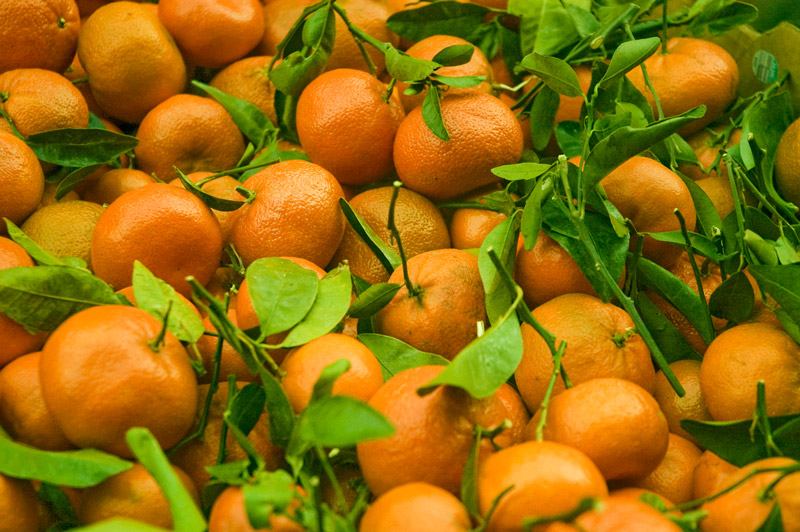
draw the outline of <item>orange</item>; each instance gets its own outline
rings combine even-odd
[[[225,108],[214,100],[193,95],[181,94],[170,97],[149,111],[142,121],[137,132],[139,143],[134,150],[138,167],[146,173],[155,174],[162,179],[170,179],[176,176],[173,166],[177,166],[184,174],[200,171],[223,171],[234,167],[245,150],[242,134]]]
[[[723,332],[712,342],[705,354],[700,370],[700,386],[709,411],[715,421],[750,419],[756,407],[757,381],[764,380],[767,412],[769,416],[800,413],[800,348],[786,332],[764,323],[748,323],[736,326]]]
[[[35,154],[24,142],[10,133],[0,130],[0,188],[4,192],[0,196],[0,219],[7,218],[16,224],[21,224],[36,208],[42,199],[44,190],[44,177],[41,166]],[[0,234],[6,234],[5,222],[0,227]]]
[[[544,439],[575,447],[585,453],[596,465],[607,480],[642,478],[654,471],[664,457],[668,446],[668,425],[655,400],[645,389],[629,381],[616,378],[597,378],[579,384],[550,399],[544,431]],[[541,410],[531,419],[526,435],[530,438],[541,416]]]
[[[458,208],[453,213],[449,223],[450,237],[454,248],[463,250],[479,248],[488,234],[498,225],[506,219],[506,215],[492,210],[472,208]],[[473,201],[478,200],[481,204],[486,202],[481,198],[490,191],[484,193],[477,192],[466,197],[463,201]]]
[[[465,532],[471,530],[471,520],[464,505],[452,494],[436,486],[422,482],[412,482],[397,487],[385,493],[369,506],[360,523],[359,532],[394,532],[400,530],[411,532]]]
[[[212,508],[208,523],[208,532],[260,532],[264,531],[277,532],[303,532],[305,529],[286,515],[271,515],[269,529],[255,529],[251,526],[246,512],[244,494],[240,486],[230,486],[218,496]],[[295,498],[289,507],[297,506],[299,501]]]
[[[635,486],[649,490],[666,498],[676,504],[681,504],[693,500],[693,479],[694,469],[702,453],[700,449],[687,439],[677,435],[670,433],[667,451],[663,459],[653,471],[645,477],[633,482]]]
[[[124,121],[137,123],[154,107],[171,96],[180,93],[185,87],[187,78],[186,69],[181,55],[173,39],[159,21],[156,13],[137,3],[124,1],[111,3],[101,7],[93,13],[82,27],[78,41],[78,56],[88,75],[91,88],[97,102],[110,116]]]
[[[725,487],[727,478],[732,474],[739,470],[739,468],[722,459],[717,455],[707,450],[702,453],[695,466],[693,474],[693,480],[692,499],[695,500],[707,497],[719,492]]]
[[[219,382],[226,382],[228,375],[235,375],[238,381],[254,382],[258,380],[257,376],[251,373],[241,357],[228,342],[216,336],[204,335],[197,342],[197,347],[202,359],[203,365],[207,372],[199,381],[205,383],[210,382],[214,364],[214,355],[219,341],[223,341],[220,363]],[[217,333],[217,331],[208,317],[204,317],[203,322],[206,331]],[[231,308],[228,311],[228,317],[236,326],[237,322],[235,309]]]
[[[437,137],[424,122],[421,107],[414,108],[402,122],[395,138],[394,151],[394,162],[398,175],[407,187],[438,201],[455,197],[498,180],[490,171],[494,167],[518,162],[522,154],[523,141],[521,128],[513,112],[497,98],[477,91],[444,96],[441,101],[441,110],[444,124],[451,140],[445,141]]]
[[[0,512],[4,517],[0,525],[0,532],[39,532],[38,504],[37,494],[28,480],[17,479],[0,474]]]
[[[314,4],[313,0],[273,0],[265,3],[262,10],[264,22],[264,31],[261,43],[258,45],[257,52],[264,55],[274,56],[277,52],[277,46],[300,16],[304,8]]]
[[[42,198],[36,209],[37,211],[45,207],[59,202],[74,201],[81,199],[78,193],[74,190],[69,192],[59,200],[56,200],[55,195],[58,187],[58,183],[47,183],[46,181]]]
[[[247,266],[258,258],[274,256],[292,256],[306,259],[322,267],[328,264],[340,242],[344,232],[345,219],[338,202],[343,195],[341,187],[332,174],[319,166],[303,160],[288,160],[271,166],[249,177],[242,186],[256,192],[255,200],[236,211],[229,239]]]
[[[290,352],[280,367],[285,373],[281,384],[295,412],[299,413],[308,405],[315,384],[325,367],[341,359],[346,359],[350,364],[350,368],[335,381],[332,390],[333,395],[346,395],[367,402],[383,384],[383,377],[380,363],[370,349],[357,340],[342,334],[328,333]]]
[[[524,431],[530,419],[530,416],[521,397],[512,386],[507,383],[503,383],[493,396],[498,403],[501,410],[504,411],[503,417],[511,422],[511,427],[497,435],[493,440],[495,444],[502,448],[524,441]],[[479,425],[484,426],[491,426],[491,421],[484,422],[478,421]]]
[[[160,487],[150,473],[141,464],[136,463],[130,469],[109,478],[97,485],[85,489],[82,494],[77,516],[81,524],[92,524],[114,518],[126,518],[156,526],[172,528],[173,520],[168,502]],[[183,485],[199,506],[197,490],[192,481],[181,469],[171,466]]]
[[[130,168],[121,168],[119,169],[112,169],[104,173],[94,182],[90,184],[83,194],[85,200],[100,204],[110,204],[125,193],[131,190],[150,184],[156,183],[156,180],[151,176],[143,171]]]
[[[233,177],[226,175],[217,178],[203,185],[201,189],[205,192],[217,198],[240,201],[246,199],[235,189],[242,184]],[[232,211],[219,211],[212,208],[212,211],[219,223],[222,231],[223,239],[223,243],[227,245],[234,216]],[[214,174],[210,172],[195,172],[185,176],[191,181],[195,183]],[[168,184],[185,188],[180,180],[176,178]]]
[[[160,322],[142,309],[113,305],[92,307],[70,317],[53,332],[43,349],[40,361],[40,376],[42,393],[48,408],[68,440],[78,447],[93,447],[127,457],[133,456],[125,441],[125,432],[132,427],[145,427],[151,431],[164,449],[178,442],[191,426],[197,403],[197,382],[187,354],[179,341],[167,330],[156,352],[148,343],[156,340],[163,328]]]
[[[81,92],[87,104],[89,111],[100,117],[107,116],[97,103],[93,96],[86,72],[79,60],[77,53],[75,53],[73,60],[69,67],[63,72],[63,76],[72,82],[75,87]]]
[[[0,345],[0,367],[25,354],[35,351],[41,347],[45,340],[46,333],[31,334],[21,325],[0,312],[0,337],[3,341]],[[9,268],[34,266],[33,262],[23,248],[10,239],[0,236],[0,270]],[[0,138],[4,135],[0,132]]]
[[[532,308],[543,304],[559,296],[566,294],[580,293],[598,297],[596,292],[567,250],[541,230],[534,246],[529,252],[524,247],[523,238],[519,239],[515,264],[514,278],[523,290],[525,302]]]
[[[678,170],[695,181],[699,181],[715,177],[721,177],[728,183],[728,173],[726,164],[720,159],[719,164],[719,173],[715,170],[706,173],[714,163],[719,153],[723,148],[721,144],[722,139],[717,140],[717,136],[728,126],[724,125],[712,128],[701,130],[687,138],[687,142],[694,151],[698,159],[698,165],[683,163],[678,165]],[[742,134],[741,128],[736,128],[731,133],[723,149],[728,149],[739,144]]]
[[[170,457],[172,462],[186,472],[201,492],[210,481],[210,475],[205,468],[216,464],[222,432],[224,414],[228,399],[228,385],[220,377],[220,386],[212,399],[204,432],[200,437],[192,440],[178,448]],[[270,440],[268,415],[263,412],[252,431],[248,434],[248,439],[265,462],[266,468],[271,471],[279,468],[283,463],[283,451]],[[226,450],[225,463],[246,459],[247,455],[238,443],[232,433],[228,430],[226,438]],[[198,399],[194,422],[188,434],[194,434],[199,427],[210,385],[204,384],[198,387]],[[247,382],[237,382],[237,388],[242,389]]]
[[[627,487],[616,489],[610,492],[610,495],[616,498],[625,498],[629,500],[640,500],[643,494],[647,494],[656,497],[663,502],[666,507],[669,508],[676,505],[672,501],[650,490],[637,487]],[[680,511],[676,510],[672,512],[677,515],[681,515]]]
[[[188,62],[206,67],[219,68],[245,56],[261,41],[264,30],[264,22],[260,2],[256,0],[229,0],[222,2],[215,0],[161,0],[158,4],[158,17],[175,40]]]
[[[670,368],[685,391],[684,397],[679,397],[660,370],[656,375],[654,396],[664,414],[671,432],[683,437],[696,444],[696,440],[680,426],[680,420],[689,419],[699,421],[711,421],[711,416],[706,405],[700,385],[700,374],[701,362],[696,360],[680,360],[670,364]]]
[[[488,326],[484,300],[484,290],[476,256],[461,250],[443,249],[426,252],[409,259],[407,264],[409,280],[419,293],[413,295],[404,284],[390,302],[375,315],[376,332],[397,338],[423,351],[439,354],[450,360],[477,337],[477,322],[482,321]],[[404,280],[402,264],[391,275],[388,282],[402,284]]]
[[[394,222],[398,230],[406,258],[410,259],[424,252],[451,247],[447,228],[442,215],[435,205],[422,195],[401,187],[398,192],[394,213]],[[346,260],[350,267],[350,272],[374,284],[387,281],[390,275],[372,251],[348,223],[343,238],[330,264],[337,265]],[[378,236],[395,250],[399,251],[398,245],[392,238],[391,232],[388,228],[389,210],[394,189],[390,186],[367,190],[355,196],[350,202],[351,207]]]
[[[454,94],[477,90],[487,93],[491,93],[493,76],[493,70],[487,58],[479,48],[473,46],[473,54],[468,62],[460,65],[439,68],[436,72],[437,75],[450,77],[473,76],[484,76],[485,80],[476,86],[463,89],[448,87],[446,94]],[[409,56],[419,59],[430,61],[442,50],[451,46],[460,45],[469,45],[469,42],[458,37],[447,35],[434,35],[421,40],[410,47],[406,52]],[[406,112],[410,112],[414,108],[421,105],[425,97],[427,90],[415,95],[407,95],[402,93],[408,88],[408,84],[400,81],[396,84],[397,90]]]
[[[602,510],[593,510],[583,514],[575,520],[575,527],[559,528],[554,525],[546,532],[551,532],[579,530],[583,532],[680,532],[682,529],[663,514],[646,503],[617,496],[612,494],[602,501],[603,506]]]
[[[161,183],[156,183],[135,189],[124,194],[110,205],[97,223],[92,243],[92,264],[96,275],[116,288],[122,288],[131,284],[134,261],[138,260],[155,275],[187,297],[192,291],[185,278],[192,275],[203,285],[209,282],[219,263],[222,252],[222,236],[220,226],[210,209],[198,198],[187,191]]]
[[[15,359],[0,371],[0,423],[9,433],[16,440],[41,449],[55,451],[71,449],[72,446],[56,423],[46,406],[42,397],[39,379],[39,368],[40,352],[34,352]]]
[[[117,291],[116,293],[123,296],[134,306],[138,306],[137,300],[136,300],[133,286],[129,286],[124,288]],[[177,294],[178,299],[179,299],[188,305],[193,312],[199,316],[201,315],[194,303],[181,294]]]
[[[342,183],[352,185],[362,185],[376,180],[393,170],[393,143],[399,126],[406,114],[397,98],[393,97],[385,101],[386,87],[379,80],[367,73],[358,70],[341,68],[323,73],[304,89],[297,103],[297,130],[300,142],[310,159],[332,173]]]
[[[443,366],[422,366],[396,373],[370,398],[369,405],[385,416],[395,427],[395,433],[389,437],[357,444],[357,454],[363,477],[372,493],[379,496],[395,487],[411,482],[425,482],[454,493],[458,493],[465,464],[474,441],[473,428],[478,424],[489,430],[497,427],[507,416],[507,410],[495,396],[480,400],[474,399],[461,389],[443,386],[420,398],[416,390],[427,383],[443,370]],[[481,454],[491,453],[491,449],[484,446]]]
[[[567,342],[567,347],[562,359],[562,365],[574,385],[599,377],[614,377],[631,381],[651,392],[654,387],[655,373],[648,348],[640,336],[633,333],[634,324],[629,315],[620,308],[585,294],[568,294],[558,297],[534,309],[532,313],[544,328],[556,336],[556,347],[563,340]],[[539,408],[545,394],[553,369],[552,355],[543,338],[529,324],[523,324],[521,328],[524,348],[523,357],[515,373],[515,377],[518,388],[529,409],[534,412]],[[553,395],[559,394],[565,390],[563,381],[560,377],[555,380]]]
[[[791,124],[782,135],[775,154],[775,165],[774,169],[775,183],[783,196],[789,201],[796,204],[800,204],[800,158],[798,158],[797,153],[800,146],[800,118]]]
[[[699,105],[705,105],[707,109],[703,117],[682,127],[677,133],[685,136],[700,130],[718,118],[735,99],[739,78],[738,68],[734,59],[725,49],[707,40],[691,38],[672,38],[667,41],[666,54],[660,50],[651,56],[644,62],[651,82],[659,98],[664,115],[668,117],[680,114]],[[657,110],[652,93],[646,88],[641,68],[636,68],[628,73],[628,77],[647,99],[657,117]]]
[[[696,224],[696,212],[688,188],[676,174],[655,160],[639,156],[634,156],[613,171],[601,181],[609,200],[614,204],[623,216],[630,219],[638,232],[656,232],[680,230],[680,224],[673,210],[678,209],[685,219],[687,231],[693,231]],[[676,261],[682,251],[682,247],[669,243],[656,241],[648,236],[644,236],[643,256],[668,269]],[[634,238],[630,243],[634,246]]]
[[[0,61],[0,73],[19,68],[42,68],[61,73],[69,65],[75,51],[80,25],[78,7],[74,0],[5,0],[0,5],[0,47],[3,51]]]
[[[114,0],[76,0],[79,10],[81,17],[88,17],[101,6]]]
[[[554,442],[525,442],[500,451],[491,456],[480,464],[477,483],[480,513],[485,516],[497,496],[509,487],[514,486],[500,501],[489,522],[488,532],[522,532],[525,517],[545,517],[559,514],[573,509],[585,497],[605,497],[608,493],[606,483],[598,469],[587,456],[577,449]],[[533,527],[532,532],[541,532],[546,529],[546,525]]]
[[[364,483],[363,478],[357,464],[349,462],[344,462],[333,466],[333,471],[339,485],[346,507],[342,505],[342,502],[328,476],[324,475],[321,480],[320,494],[322,501],[326,503],[337,513],[341,515],[346,515],[350,508],[354,506],[358,497],[358,489]]]
[[[102,166],[87,176],[77,185],[75,189],[81,196],[84,200],[83,194],[107,172],[116,168],[107,164]],[[99,117],[100,122],[110,131],[121,134],[123,133],[120,128],[106,118]],[[119,157],[120,168],[130,168],[130,161],[127,155],[123,154]],[[90,105],[90,111],[97,114]]]
[[[0,107],[12,120],[19,133],[26,137],[33,134],[64,128],[87,128],[89,116],[87,104],[79,90],[60,74],[48,70],[38,69],[17,69],[0,74]],[[1,128],[8,128],[7,121],[3,118]]]
[[[91,270],[91,243],[94,230],[98,220],[106,209],[94,203],[79,200],[56,203],[36,211],[22,224],[21,229],[35,242],[45,250],[59,258],[68,257],[76,257],[82,259]]]
[[[248,102],[259,108],[273,123],[277,123],[277,116],[274,103],[275,88],[268,76],[268,68],[273,56],[267,56],[248,57],[237,61],[229,65],[215,75],[210,82],[211,86],[230,95]]]
[[[796,471],[782,479],[774,488],[774,496],[762,501],[760,497],[762,491],[779,477],[779,472],[759,473],[731,491],[703,505],[700,509],[708,512],[708,516],[700,522],[700,531],[705,532],[748,532],[757,530],[767,518],[776,502],[780,505],[782,516],[783,528],[784,532],[797,532],[800,528],[800,473]],[[797,461],[787,458],[775,457],[760,460],[752,463],[728,477],[725,483],[726,487],[733,485],[755,470],[791,466],[797,467]]]

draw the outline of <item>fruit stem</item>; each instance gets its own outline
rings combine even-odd
[[[400,188],[403,184],[399,181],[394,181],[393,184],[394,189],[390,203],[387,228],[390,229],[392,240],[397,242],[403,272],[405,285],[408,291],[410,297],[418,297],[421,292],[420,288],[412,283],[408,273],[407,262],[398,228],[396,226],[394,217],[396,204]]]
[[[168,304],[167,309],[162,319],[162,326],[160,331],[156,338],[152,341],[148,343],[148,346],[153,352],[158,353],[160,352],[160,347],[163,345],[166,333],[168,329],[168,322],[170,313],[171,313],[173,302],[170,300]]]
[[[625,347],[627,341],[638,334],[635,327],[627,327],[623,333],[615,333],[612,337],[613,342],[617,347],[621,349]]]
[[[319,3],[306,7],[298,18],[293,24],[282,40],[276,45],[276,51],[271,60],[268,66],[268,71],[272,71],[276,62],[281,58],[286,47],[302,24],[303,24],[308,16],[309,15],[327,4],[327,2],[319,2]]]
[[[7,101],[10,96],[9,93],[1,91],[0,92],[0,102],[4,102]]]
[[[697,286],[697,292],[704,310],[704,316],[712,341],[715,335],[715,331],[712,318],[702,283],[702,276],[697,264],[693,251],[691,242],[686,225],[685,219],[680,211],[676,208],[674,212],[679,221],[681,227],[681,231],[685,242],[684,247],[689,259],[693,271]]]
[[[659,121],[665,118],[661,104],[660,99],[653,86],[644,63],[643,61],[640,65],[645,83],[647,87],[653,96],[658,113]],[[629,23],[624,25],[625,31],[631,41],[636,39],[632,32]]]
[[[751,440],[755,441],[755,429],[760,426],[764,436],[765,445],[768,457],[784,455],[774,442],[773,436],[766,407],[765,384],[763,380],[759,380],[757,384],[757,402],[750,430]]]
[[[742,251],[739,257],[739,264],[738,271],[744,267],[745,255],[747,248],[744,239],[745,233],[743,208],[738,194],[732,194],[738,230],[736,235],[739,240],[740,251]],[[732,191],[736,190],[735,176],[732,158],[726,153],[723,157],[723,162],[725,163],[728,170],[729,183]]]
[[[388,103],[392,95],[397,79],[393,77],[392,77],[388,86],[386,92],[383,96],[383,102]]]
[[[352,24],[346,14],[346,10],[334,2],[332,6],[335,11],[343,21],[357,44],[364,60],[368,67],[370,75],[376,75],[376,67],[363,44],[365,41],[383,53],[386,46],[392,46],[378,41],[359,28]]]
[[[562,358],[566,348],[566,342],[562,340],[557,351],[553,356],[553,361],[554,367],[549,380],[545,395],[541,403],[540,408],[541,416],[536,428],[535,435],[536,441],[543,441],[543,430],[545,428],[549,402],[552,394],[557,377],[561,373],[562,365]]]
[[[74,85],[77,85],[85,83],[87,83],[89,80],[88,76],[84,76],[84,77],[74,79],[70,82]]]
[[[600,510],[604,507],[603,502],[599,499],[588,497],[582,499],[574,509],[558,514],[549,516],[533,518],[525,518],[523,521],[523,531],[530,532],[535,526],[557,522],[570,522],[574,520],[584,513],[593,510]]]
[[[325,473],[329,480],[334,490],[337,501],[341,507],[343,513],[349,512],[350,508],[345,497],[342,489],[328,458],[323,449],[320,445],[316,445],[315,448],[316,453]]]

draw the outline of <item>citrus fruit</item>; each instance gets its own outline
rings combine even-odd
[[[221,493],[214,503],[208,522],[208,532],[259,532],[263,530],[269,530],[273,532],[303,532],[305,529],[286,515],[271,515],[269,529],[260,529],[256,531],[251,525],[245,507],[244,494],[240,486],[230,486]]]
[[[471,529],[471,522],[465,506],[452,494],[436,486],[422,482],[411,482],[394,488],[385,493],[369,506],[360,523],[359,532],[392,532],[400,530],[419,532],[465,532]]]
[[[125,193],[140,187],[158,182],[153,177],[143,171],[130,168],[110,169],[102,174],[95,182],[88,185],[83,194],[84,199],[101,205],[110,204]]]
[[[788,201],[796,204],[800,203],[800,159],[797,154],[800,147],[800,118],[791,124],[782,135],[775,153],[775,162],[774,173],[775,183],[782,194]]]
[[[273,56],[255,56],[241,59],[227,66],[215,75],[210,82],[211,86],[232,96],[246,101],[258,107],[273,123],[277,123],[277,116],[274,103],[275,88],[268,76],[268,68]]]
[[[685,391],[684,397],[679,397],[660,370],[656,375],[654,396],[666,418],[670,431],[697,444],[696,440],[680,426],[681,419],[689,419],[699,421],[711,421],[711,416],[705,403],[700,384],[700,374],[701,362],[696,360],[679,360],[668,365]]]
[[[44,190],[44,174],[35,153],[21,140],[10,133],[0,130],[0,188],[4,191],[0,198],[0,219],[7,218],[16,224],[21,224],[36,208],[42,199]],[[6,234],[6,227],[4,223],[0,227],[0,234]]]
[[[0,532],[39,532],[39,521],[37,504],[37,495],[29,480],[18,479],[0,474],[0,510],[5,517],[0,524]]]
[[[668,446],[665,456],[654,470],[646,476],[633,482],[635,486],[649,490],[668,499],[675,504],[682,504],[692,500],[694,471],[702,452],[699,448],[686,438],[670,433]]]

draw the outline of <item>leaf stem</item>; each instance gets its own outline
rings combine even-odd
[[[545,395],[541,403],[540,408],[541,416],[535,431],[535,437],[536,441],[543,441],[543,431],[545,427],[549,403],[557,377],[561,373],[562,365],[562,358],[566,349],[566,342],[562,340],[557,351],[553,356],[553,361],[554,367],[549,380]]]
[[[392,238],[397,244],[404,276],[404,281],[410,297],[418,297],[421,293],[421,289],[413,284],[410,279],[408,272],[408,266],[401,239],[394,217],[396,204],[400,188],[403,184],[399,181],[393,181],[393,187],[394,187],[389,209],[387,228],[390,230]]]
[[[715,335],[715,330],[712,318],[702,282],[702,275],[697,265],[692,246],[691,241],[686,225],[685,219],[680,211],[676,208],[674,213],[678,219],[683,237],[685,242],[684,247],[689,259],[694,275],[697,287],[697,292],[704,310],[704,316],[712,341]]]
[[[337,501],[340,505],[343,513],[347,513],[350,509],[340,484],[330,463],[323,449],[320,445],[315,445],[315,451],[324,471],[330,482],[334,490]]]
[[[364,46],[365,41],[383,53],[387,44],[379,41],[354,25],[347,16],[345,9],[336,3],[332,3],[333,8],[343,21],[357,44],[364,60],[368,67],[370,75],[376,75],[376,67]]]
[[[170,314],[172,309],[173,302],[171,299],[168,303],[167,309],[162,319],[162,325],[160,330],[156,338],[152,341],[148,343],[148,347],[155,353],[160,353],[160,348],[163,344],[168,328],[168,322]]]

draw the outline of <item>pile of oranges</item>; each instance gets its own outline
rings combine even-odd
[[[672,139],[697,155],[665,163],[655,147],[616,163],[598,184],[605,210],[635,232],[615,297],[605,297],[568,242],[579,236],[553,230],[544,206],[550,194],[528,211],[536,179],[500,179],[510,168],[561,167],[565,183],[595,163],[586,149],[565,157],[561,124],[586,124],[589,100],[608,61],[573,63],[574,79],[585,95],[559,94],[550,113],[535,109],[553,82],[543,71],[540,80],[505,51],[439,33],[413,42],[391,31],[390,16],[428,7],[396,0],[160,0],[156,3],[100,0],[1,0],[0,16],[0,217],[8,221],[0,230],[0,333],[0,443],[53,460],[90,448],[130,461],[124,470],[83,486],[54,486],[48,475],[20,474],[0,455],[0,531],[65,530],[121,518],[181,531],[173,494],[180,491],[211,532],[282,531],[680,532],[800,531],[800,463],[773,445],[761,459],[724,461],[691,427],[800,415],[800,347],[773,300],[741,263],[738,272],[755,294],[752,313],[738,321],[710,315],[702,328],[664,292],[636,278],[636,260],[646,261],[705,303],[731,277],[712,258],[662,235],[697,234],[710,212],[721,220],[747,209],[780,215],[757,190],[739,193],[725,153],[743,143],[741,125],[733,115],[739,78],[737,62],[720,46],[699,38],[673,37],[618,82],[641,101],[633,114],[650,123],[705,105],[704,117],[683,125]],[[427,386],[497,324],[485,242],[500,226],[513,231],[507,282],[521,290],[519,364],[490,394],[478,398],[460,386]],[[299,451],[278,435],[277,403],[284,403],[295,432],[327,429],[302,425],[324,398],[347,396],[392,427],[391,435],[363,438],[351,445],[311,445]],[[665,352],[670,366],[661,365],[619,294],[642,295],[696,357]],[[777,190],[787,201],[800,202],[800,120],[787,129],[773,157]],[[67,151],[76,162],[101,148],[77,141],[80,130],[106,130],[108,144],[133,142],[135,147],[98,162],[64,164]],[[504,1],[473,0],[491,31],[519,33],[520,21]],[[172,466],[158,473],[129,441],[132,427],[146,427]],[[324,285],[343,271],[353,280],[350,311],[324,306]],[[312,312],[334,315],[334,325],[312,334],[295,325]],[[397,63],[412,57],[436,74],[396,79]],[[268,403],[247,420],[235,415],[237,399],[259,396]],[[309,67],[302,82],[278,79],[324,52],[324,67]],[[33,271],[71,281],[3,284]],[[50,308],[67,308],[55,323],[34,326],[30,318]],[[549,114],[556,131],[537,140],[537,118]],[[534,232],[518,239],[521,208],[523,229],[539,213]],[[156,313],[147,283],[168,305]],[[129,522],[112,521],[107,530],[139,530]],[[289,488],[263,488],[283,474]]]

